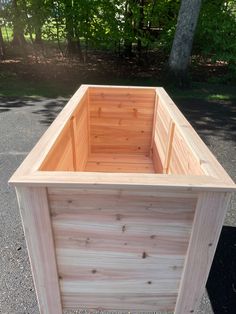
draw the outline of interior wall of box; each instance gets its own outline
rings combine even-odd
[[[198,159],[191,151],[178,126],[174,122],[165,104],[156,94],[155,88],[151,89],[90,87],[82,99],[79,105],[70,119],[42,164],[40,170],[57,171],[125,172],[157,173],[180,174],[194,174],[199,175],[203,173]]]

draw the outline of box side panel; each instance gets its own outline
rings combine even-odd
[[[158,96],[159,101],[163,103],[168,111],[171,118],[178,128],[182,138],[184,139],[186,145],[191,152],[193,157],[198,164],[200,164],[200,167],[204,174],[210,176],[215,177],[225,182],[226,187],[234,184],[234,183],[210,151],[193,128],[177,107],[169,96],[163,88],[157,87],[156,89]],[[198,168],[197,172],[200,170]]]
[[[163,171],[164,167],[160,158],[160,157],[157,147],[156,143],[154,142],[152,149],[152,154],[151,154],[153,162],[153,165],[156,173],[163,173]]]
[[[87,96],[87,92],[81,100],[79,107],[75,111],[70,119],[66,124],[60,135],[58,137],[54,145],[48,154],[39,170],[48,171],[72,171],[83,170],[86,164],[88,156],[88,125]]]
[[[175,130],[171,149],[171,154],[169,168],[169,173],[178,174],[184,174],[188,175],[190,174],[199,175],[203,175],[204,173],[202,169],[201,170],[200,160],[195,157],[186,142],[183,138],[179,131],[179,130],[176,126]]]
[[[58,138],[55,144],[48,154],[43,163],[40,169],[40,170],[49,171],[60,170],[69,171],[74,171],[73,154],[72,138],[70,129],[72,124],[68,123],[67,123],[62,132]]]
[[[91,87],[89,91],[90,125],[91,153],[127,153],[132,154],[134,153],[149,154],[152,132],[152,127],[154,107],[155,97],[155,89],[109,88],[97,88]]]
[[[131,310],[142,311],[173,310],[175,305],[193,220],[194,212],[197,198],[195,194],[175,192],[150,192],[148,188],[126,189],[104,189],[97,187],[92,189],[65,189],[49,188],[49,201],[52,220],[63,305],[64,308],[81,308],[85,307],[96,308],[101,307],[108,310]]]
[[[88,118],[89,120],[88,111],[88,94],[87,92],[84,98],[83,97],[83,102],[78,111],[74,113],[73,127],[74,141],[75,158],[76,162],[76,171],[83,171],[85,168],[88,159],[89,149],[89,123]]]
[[[154,131],[152,156],[153,158],[153,162],[155,169],[157,173],[165,173],[165,167],[167,156],[167,152],[169,133],[169,127],[171,124],[171,119],[163,104],[162,104],[160,100],[158,100],[156,107],[156,113]]]
[[[190,147],[186,141],[183,137],[180,132],[180,126],[175,123],[167,110],[167,106],[163,100],[159,99],[156,109],[157,111],[155,125],[156,123],[154,140],[153,147],[153,162],[156,167],[159,171],[162,170],[161,172],[170,174],[199,175],[205,174],[204,173],[201,167],[201,162],[192,151]]]
[[[154,140],[156,144],[159,154],[161,162],[164,168],[167,147],[168,137],[168,132],[169,126],[171,122],[171,118],[170,118],[168,113],[166,110],[164,105],[159,101],[158,102],[157,109],[156,124]]]

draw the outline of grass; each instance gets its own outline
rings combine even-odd
[[[222,84],[192,82],[191,86],[186,89],[181,89],[177,88],[172,85],[164,84],[159,80],[149,79],[140,79],[132,80],[120,80],[114,83],[120,85],[126,85],[149,86],[163,86],[171,96],[175,99],[184,99],[188,100],[195,99],[207,101],[229,101],[236,102],[236,91],[235,86],[231,86]]]
[[[196,99],[208,101],[236,101],[236,90],[234,86],[225,85],[223,84],[205,83],[193,82],[191,88],[190,88],[186,90],[182,90],[171,87],[169,89],[170,94],[177,99]]]
[[[5,97],[42,97],[55,98],[59,96],[68,97],[72,95],[80,84],[97,84],[145,86],[163,86],[163,83],[159,80],[152,78],[121,79],[99,78],[85,80],[78,78],[76,81],[69,77],[66,82],[60,79],[60,76],[54,79],[50,79],[46,80],[37,78],[37,76],[33,79],[25,79],[18,73],[13,71],[14,68],[8,72],[4,71],[0,72],[0,96]],[[236,102],[236,90],[234,86],[223,85],[221,84],[205,83],[193,82],[190,88],[182,90],[169,85],[164,85],[165,88],[170,95],[175,100],[188,100],[195,99],[207,101],[214,101],[218,102],[227,101]]]
[[[55,98],[59,96],[67,97],[73,93],[70,87],[66,87],[61,84],[52,82],[52,83],[47,82],[43,82],[23,81],[16,78],[7,78],[9,79],[0,80],[0,96],[5,97],[21,98],[22,97],[40,97]]]

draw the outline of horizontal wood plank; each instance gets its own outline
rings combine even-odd
[[[113,163],[103,162],[92,162],[88,161],[85,168],[85,171],[92,172],[106,172],[117,173],[121,172],[126,173],[155,173],[154,169],[152,164],[145,164],[121,163],[117,162]]]
[[[87,293],[103,299],[110,293],[114,294],[113,302],[123,294],[143,295],[143,291],[148,294],[154,294],[162,300],[163,295],[173,295],[170,300],[167,296],[165,307],[171,307],[175,302],[189,241],[197,198],[195,194],[181,193],[154,192],[146,190],[124,190],[118,189],[108,190],[104,189],[88,190],[74,189],[70,190],[49,188],[48,193],[56,251],[58,269],[64,307],[73,307],[73,296]],[[109,308],[109,296],[104,306]],[[81,300],[77,299],[77,304],[81,305]],[[132,302],[127,307],[132,307]]]
[[[153,118],[155,95],[155,90],[143,90],[136,93],[136,89],[122,90],[124,89],[96,89],[91,88],[89,95],[90,120],[91,146],[91,153],[97,153],[101,152],[110,153],[148,153],[150,150]],[[96,165],[92,165],[91,171],[96,171]],[[106,170],[106,172],[110,170],[109,165]],[[116,171],[122,171],[119,167]]]
[[[142,294],[137,294],[131,293],[127,294],[107,293],[106,295],[97,293],[95,294],[73,293],[65,293],[65,291],[62,295],[62,300],[64,308],[70,308],[75,309],[79,308],[105,310],[114,310],[115,307],[118,310],[133,311],[140,311],[143,313],[147,311],[158,311],[165,310],[173,311],[176,301],[176,294],[158,294],[156,293],[152,294],[148,293]]]

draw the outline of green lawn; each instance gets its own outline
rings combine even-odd
[[[12,73],[0,73],[0,96],[5,97],[39,97],[37,96],[53,98],[60,96],[64,97],[68,97],[73,94],[78,86],[82,83],[89,84],[89,83],[96,84],[128,85],[147,86],[163,86],[163,84],[159,81],[151,79],[146,79],[126,80],[118,79],[103,81],[92,81],[74,82],[62,83],[59,79],[50,81],[42,81],[24,80],[20,78]],[[182,90],[172,86],[164,85],[165,88],[170,95],[175,99],[196,99],[208,101],[210,100],[223,101],[231,101],[236,102],[236,90],[234,86],[193,82],[191,88]]]

